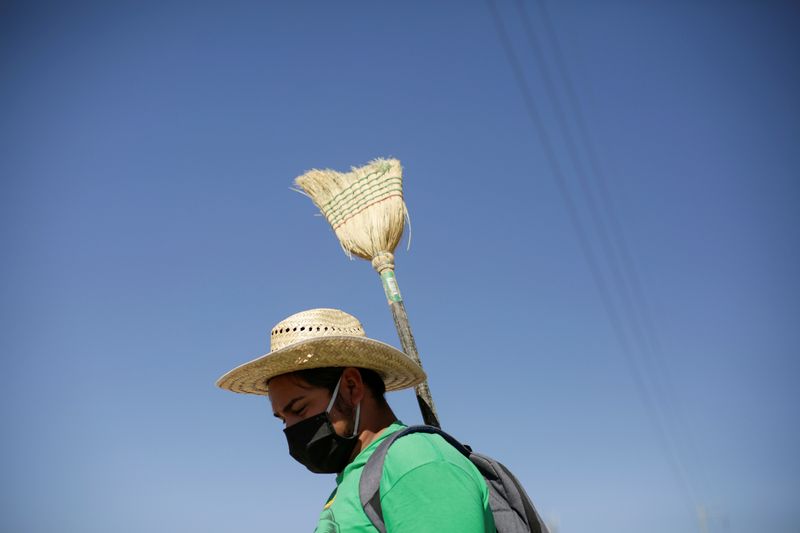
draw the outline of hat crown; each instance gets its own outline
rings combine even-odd
[[[366,337],[362,324],[355,317],[343,311],[336,309],[319,308],[303,311],[290,316],[280,322],[272,328],[270,338],[270,353],[295,343],[315,338],[348,336],[353,337]]]

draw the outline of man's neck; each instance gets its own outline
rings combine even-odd
[[[385,429],[397,420],[397,419],[390,407],[386,407],[379,409],[367,416],[362,412],[361,428],[358,435],[359,444],[354,451],[351,461],[363,450],[367,448],[372,442],[378,438]]]

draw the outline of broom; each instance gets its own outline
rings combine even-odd
[[[402,236],[407,213],[402,194],[402,167],[397,159],[377,159],[346,174],[330,170],[311,170],[294,180],[301,192],[310,197],[331,225],[345,253],[350,257],[355,256],[369,260],[381,279],[403,350],[409,357],[422,366],[394,272],[394,251]],[[414,388],[424,424],[440,427],[427,381]]]

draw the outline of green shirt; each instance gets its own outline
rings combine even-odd
[[[470,461],[438,435],[415,433],[396,440],[386,457],[381,480],[381,504],[388,533],[496,533],[489,502],[489,494],[485,480]],[[337,487],[329,498],[321,514],[315,533],[373,533],[377,532],[362,509],[359,497],[359,481],[364,465],[382,440],[392,433],[405,427],[401,422],[395,422],[387,428],[337,476]]]

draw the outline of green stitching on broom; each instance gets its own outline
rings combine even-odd
[[[364,189],[350,198],[341,202],[335,202],[332,206],[331,201],[327,203],[325,208],[320,208],[326,217],[338,215],[341,210],[346,209],[355,202],[361,201],[363,196],[373,194],[386,188],[392,185],[402,187],[401,178],[399,177],[391,177],[382,182],[377,182]]]
[[[386,193],[370,198],[366,199],[339,218],[335,223],[334,228],[338,228],[354,216],[374,205],[380,203],[393,197],[401,197],[402,193],[402,189],[397,188],[387,190]]]
[[[372,192],[374,196],[370,196],[360,199],[358,204],[353,205],[349,205],[345,207],[343,211],[335,214],[331,211],[323,214],[329,219],[331,225],[337,225],[344,219],[362,207],[383,197],[388,197],[389,193],[396,192],[402,193],[402,188],[399,186],[392,186],[395,184],[390,184]]]
[[[347,213],[352,209],[354,205],[363,205],[365,197],[368,201],[377,197],[376,194],[379,194],[391,186],[396,186],[402,193],[402,184],[400,178],[389,178],[383,183],[376,183],[372,185],[358,194],[340,203],[336,203],[326,208],[321,210],[330,221]]]
[[[359,179],[348,187],[332,197],[331,199],[322,206],[319,206],[323,209],[335,201],[340,197],[361,187],[365,184],[361,183],[368,180],[378,180],[391,169],[391,165],[385,165],[380,168],[367,174],[363,177]]]

